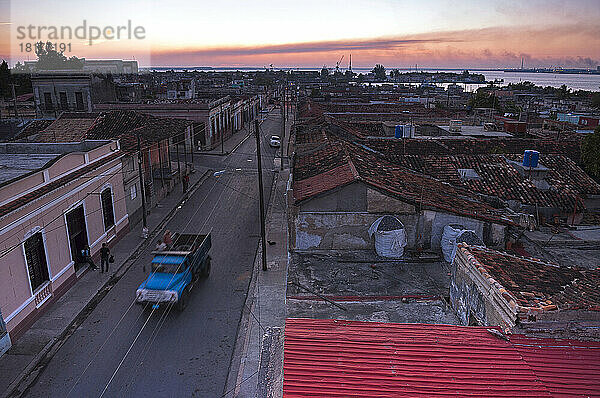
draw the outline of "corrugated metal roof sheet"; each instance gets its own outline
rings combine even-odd
[[[442,325],[377,323],[339,320],[287,319],[285,334],[284,377],[284,397],[356,397],[452,396],[517,397],[587,396],[600,395],[600,343],[580,342],[546,339],[533,339],[512,335],[508,341],[495,336],[484,327]]]

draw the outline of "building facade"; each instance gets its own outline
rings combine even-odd
[[[0,356],[1,356],[11,347],[11,343],[10,336],[7,331],[6,328],[2,314],[1,309],[0,310]]]
[[[0,304],[3,312],[7,331],[13,341],[19,338],[33,323],[50,303],[56,300],[78,280],[87,269],[88,264],[82,262],[81,250],[89,245],[92,256],[97,258],[102,243],[113,244],[129,230],[128,217],[125,205],[121,161],[122,154],[118,142],[106,140],[59,144],[23,143],[4,144],[0,146],[0,153],[8,166],[0,174]]]

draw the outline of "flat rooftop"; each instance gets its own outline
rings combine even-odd
[[[351,320],[389,322],[459,324],[458,320],[446,300],[449,294],[449,267],[442,261],[438,259],[431,261],[388,261],[367,250],[350,252],[293,253],[288,272],[288,285],[286,298],[288,317],[327,319],[333,318]]]
[[[78,143],[0,143],[0,185],[45,167],[51,162],[67,153],[76,152],[86,152],[105,144],[110,141],[86,141]]]
[[[450,131],[450,126],[443,125],[438,127],[448,132],[449,135],[473,136],[476,137],[512,137],[512,135],[508,133],[499,131],[486,131],[483,126],[479,126],[461,125],[461,131]]]
[[[6,182],[21,176],[42,168],[48,163],[56,158],[63,156],[60,154],[8,154],[2,153],[0,156],[0,185]]]

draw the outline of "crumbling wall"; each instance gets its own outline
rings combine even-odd
[[[367,188],[366,193],[367,211],[371,213],[379,213],[399,215],[400,214],[414,214],[416,211],[415,206],[383,194],[373,189]]]
[[[367,209],[367,189],[365,184],[356,182],[331,191],[325,194],[317,196],[301,204],[302,211],[318,211],[341,212],[365,212]]]
[[[467,278],[465,274],[462,270],[458,271],[455,263],[452,267],[450,286],[449,288],[451,305],[460,321],[461,325],[467,325],[471,324],[471,317],[475,319],[478,324],[483,325],[487,323],[485,300],[483,296],[475,284]]]
[[[384,214],[395,215],[404,225],[409,248],[415,246],[419,218],[413,206],[369,188],[364,183],[356,182],[311,199],[295,207],[295,211],[288,213],[293,214],[291,247],[297,250],[308,250],[312,249],[327,250],[349,250],[374,249],[373,239],[368,235],[368,229],[373,222]]]
[[[501,290],[497,288],[497,283],[489,279],[478,270],[475,265],[471,264],[465,253],[459,248],[452,266],[450,285],[450,301],[453,309],[463,325],[476,324],[484,326],[499,326],[506,330],[512,330],[516,322],[516,309],[511,307],[507,301],[503,298]]]
[[[513,331],[515,333],[521,333],[536,337],[568,339],[600,340],[600,312],[596,311],[576,310],[555,310],[553,311],[531,311],[529,314],[523,311],[518,314],[519,321]]]
[[[483,241],[488,247],[505,248],[506,232],[507,227],[503,225],[492,223],[484,223],[484,237]]]
[[[350,249],[354,250],[361,249],[374,249],[373,241],[368,234],[368,228],[381,215],[364,212],[360,213],[318,212],[305,212],[299,211],[295,221],[295,241],[293,246],[296,250],[323,249],[334,249],[339,250]],[[408,247],[414,247],[416,238],[418,215],[396,215],[404,225],[408,243]]]

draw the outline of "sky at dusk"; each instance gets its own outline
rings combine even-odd
[[[442,0],[410,1],[391,0],[345,1],[309,0],[288,2],[260,0],[250,1],[151,1],[129,0],[80,1],[0,0],[0,57],[12,61],[36,58],[23,46],[35,39],[18,37],[18,26],[68,26],[74,29],[83,22],[113,34],[117,26],[141,27],[142,39],[123,37],[119,40],[100,37],[90,45],[88,39],[52,40],[71,44],[71,51],[64,54],[92,59],[103,58],[137,59],[141,66],[243,66],[308,67],[333,66],[344,55],[341,66],[345,68],[351,53],[354,67],[370,67],[378,62],[389,68],[396,67],[473,68],[520,67],[522,57],[526,67],[596,67],[600,62],[600,5],[597,1],[491,1],[446,1]]]

